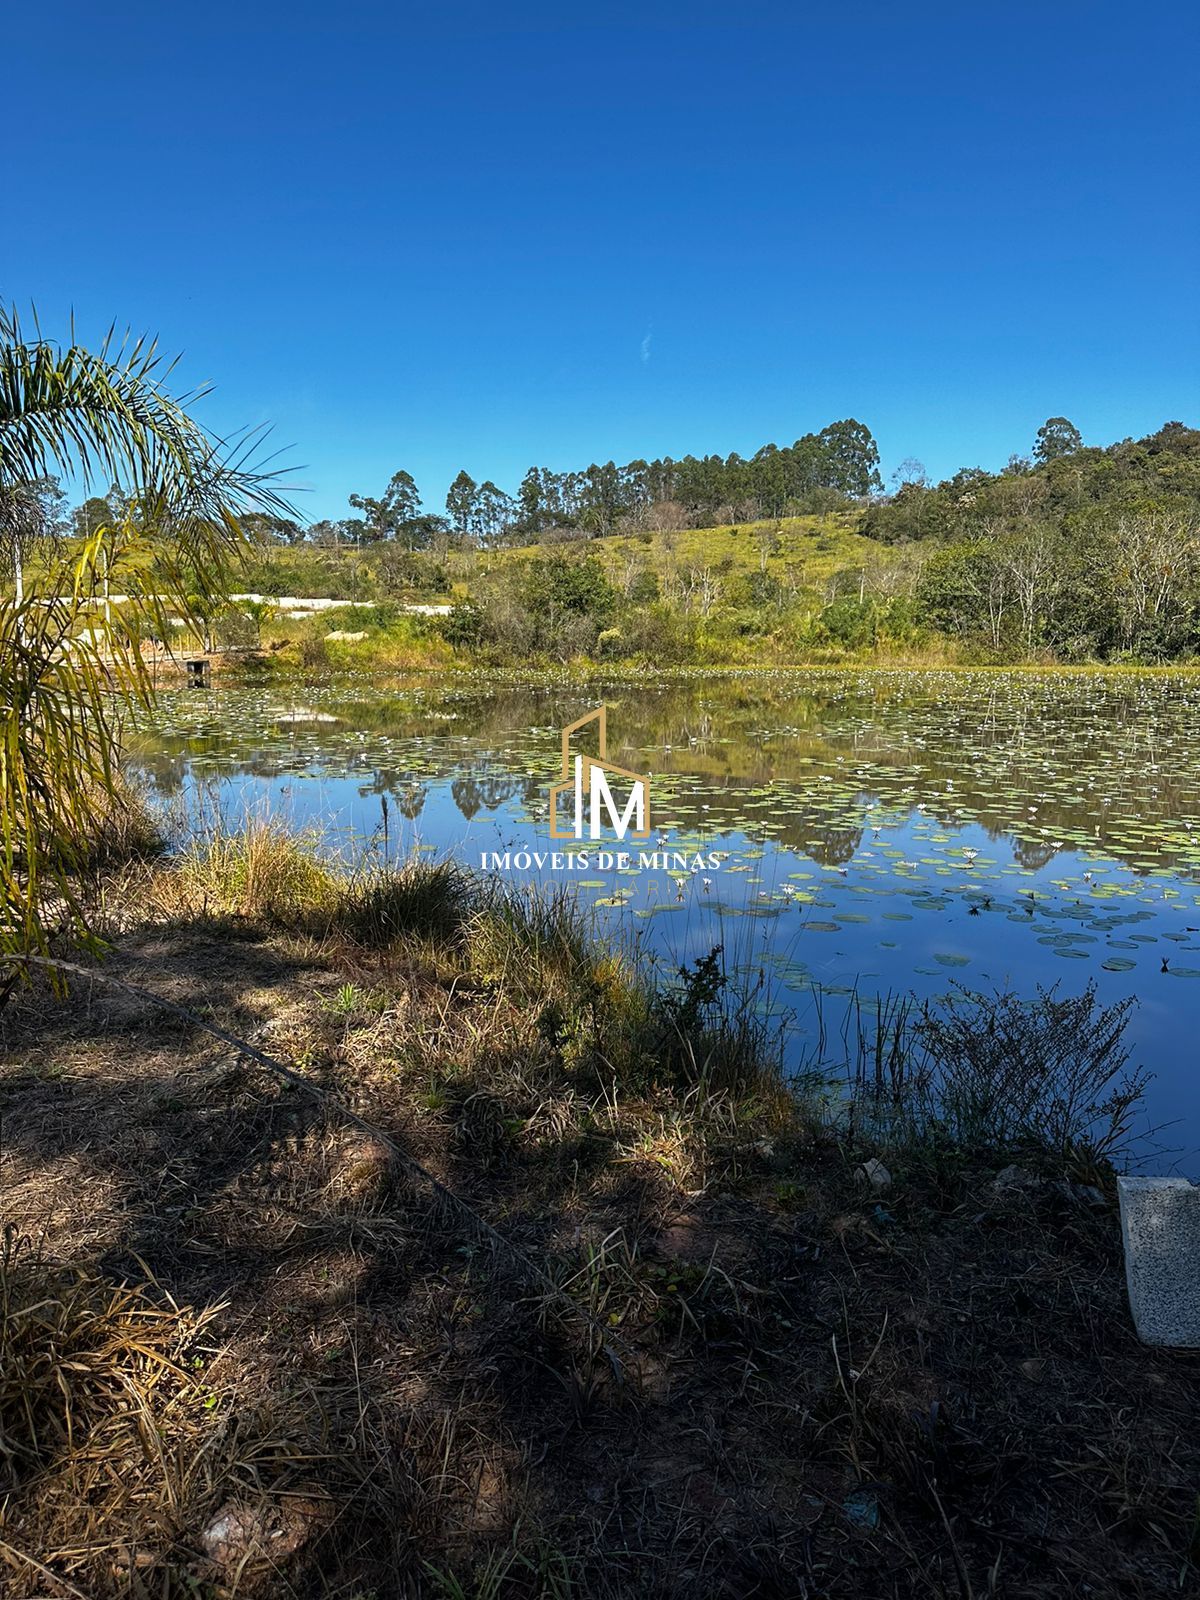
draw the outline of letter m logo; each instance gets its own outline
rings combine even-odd
[[[649,782],[646,775],[617,766],[607,758],[606,706],[599,706],[563,729],[561,781],[551,787],[550,834],[554,839],[599,840],[606,821],[619,841],[629,834],[642,839],[650,834]],[[598,757],[571,750],[572,738],[594,722],[598,728]]]

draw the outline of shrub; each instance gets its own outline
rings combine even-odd
[[[660,597],[660,583],[657,574],[645,567],[635,575],[629,587],[628,598],[631,603],[637,605],[649,605],[657,603]]]
[[[449,614],[439,619],[437,625],[442,635],[450,645],[456,649],[473,650],[481,641],[484,630],[483,617],[478,607],[470,601],[462,601],[454,604]]]
[[[1024,1000],[1007,990],[984,995],[958,986],[950,997],[915,1008],[906,1002],[885,1011],[867,1036],[860,1026],[854,1094],[856,1102],[895,1139],[912,1144],[937,1143],[999,1155],[1037,1149],[1063,1162],[1084,1151],[1094,1160],[1113,1158],[1124,1146],[1147,1079],[1139,1068],[1128,1072],[1123,1036],[1132,1000],[1099,1009],[1092,982],[1080,995],[1060,997],[1055,989],[1039,989],[1036,999]]]
[[[780,582],[770,573],[757,570],[744,573],[732,583],[729,599],[732,606],[759,609],[780,604],[783,592]]]

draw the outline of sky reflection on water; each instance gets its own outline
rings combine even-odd
[[[1060,986],[1073,993],[1093,979],[1101,1001],[1137,997],[1127,1036],[1135,1060],[1153,1071],[1149,1114],[1169,1152],[1152,1163],[1200,1177],[1200,1098],[1193,1043],[1200,1028],[1200,681],[1184,675],[1119,677],[820,672],[598,688],[356,683],[174,695],[133,743],[133,757],[163,797],[180,799],[191,818],[274,814],[349,854],[382,849],[382,797],[388,798],[389,849],[451,852],[476,867],[483,852],[565,848],[547,836],[547,787],[558,775],[558,729],[603,698],[608,705],[611,759],[652,774],[654,828],[672,850],[728,853],[718,871],[611,871],[541,874],[570,885],[609,929],[635,937],[672,968],[722,944],[730,960],[757,980],[788,1029],[788,1060],[797,1064],[815,1052],[823,1018],[828,1051],[837,1057],[849,993],[942,995],[956,981],[973,988]]]

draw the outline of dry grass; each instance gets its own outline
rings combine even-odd
[[[864,1192],[854,1171],[871,1147],[833,1134],[772,1088],[772,1069],[707,1072],[720,997],[682,977],[665,1007],[623,962],[604,955],[547,904],[505,907],[449,874],[416,867],[394,887],[328,875],[332,890],[293,897],[287,929],[268,921],[279,878],[220,867],[157,886],[158,922],[124,938],[109,967],[289,1059],[454,1189],[586,1315],[573,1315],[452,1210],[413,1185],[385,1141],[372,1140],[196,1031],[125,995],[79,986],[69,1007],[35,988],[0,1017],[0,1191],[7,1220],[44,1242],[11,1258],[3,1336],[26,1380],[0,1387],[11,1488],[0,1537],[15,1550],[0,1588],[7,1594],[114,1596],[796,1596],[1146,1600],[1196,1584],[1196,1357],[1142,1348],[1128,1324],[1110,1172],[1100,1205],[1051,1169],[996,1187],[985,1151],[945,1164],[895,1161],[887,1194]],[[681,1048],[655,1061],[671,1027]]]
[[[115,778],[111,792],[101,791],[95,795],[91,852],[89,859],[92,865],[109,868],[135,860],[150,860],[161,855],[165,847],[163,819],[153,805],[146,790],[120,774]]]
[[[177,919],[228,914],[249,918],[271,918],[284,927],[302,926],[317,931],[323,923],[327,925],[338,899],[338,885],[334,873],[316,857],[305,841],[271,823],[255,821],[238,833],[214,832],[190,843],[169,869],[152,875],[149,888],[150,904],[157,915]]]
[[[120,1286],[89,1267],[70,1267],[47,1261],[8,1224],[0,1251],[0,1553],[8,1571],[4,1593],[53,1592],[78,1592],[78,1578],[90,1594],[100,1572],[116,1575],[138,1565],[142,1551],[170,1543],[186,1514],[204,1465],[204,1394],[197,1372],[205,1331],[219,1313],[219,1306],[198,1314],[177,1305],[155,1285]],[[47,1569],[46,1555],[52,1555],[57,1584]]]

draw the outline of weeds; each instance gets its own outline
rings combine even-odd
[[[115,779],[112,794],[102,791],[95,796],[93,824],[86,861],[90,868],[111,868],[123,863],[159,857],[166,847],[162,817],[152,804],[145,789],[122,776]]]
[[[511,1543],[503,1549],[490,1553],[484,1561],[467,1575],[425,1564],[425,1572],[433,1586],[433,1593],[445,1600],[503,1600],[509,1596],[523,1595],[538,1600],[570,1600],[580,1592],[575,1586],[572,1575],[574,1564],[570,1558],[535,1535],[531,1537],[518,1524],[514,1529]]]
[[[961,989],[941,1007],[924,1006],[916,1029],[931,1075],[923,1094],[942,1118],[951,1141],[967,1148],[1042,1148],[1063,1163],[1084,1147],[1099,1161],[1115,1157],[1127,1143],[1132,1109],[1141,1101],[1146,1079],[1142,1071],[1127,1072],[1128,1053],[1121,1042],[1132,1001],[1124,1000],[1098,1009],[1093,981],[1080,995],[1063,997],[1039,987],[1037,1000],[1025,1001],[1008,991],[988,996]]]
[[[699,1089],[701,1094],[725,1092],[744,1095],[783,1084],[779,1031],[757,1014],[753,1005],[766,981],[761,971],[751,993],[731,983],[720,946],[716,946],[689,966],[680,967],[676,984],[656,991],[651,1009],[655,1027],[650,1052],[668,1076]]]
[[[843,1104],[820,1114],[786,1092],[775,1038],[717,948],[657,985],[630,952],[602,948],[566,899],[514,896],[438,862],[346,869],[262,836],[206,846],[154,869],[157,922],[111,957],[133,984],[171,975],[187,1003],[228,1022],[224,1049],[95,986],[86,1004],[65,1008],[31,990],[1,1018],[5,1204],[15,1216],[44,1218],[85,1266],[65,1269],[11,1244],[0,1281],[0,1588],[17,1596],[82,1593],[92,1597],[438,1595],[502,1600],[763,1595],[1019,1595],[1025,1600],[1170,1592],[1194,1582],[1195,1360],[1141,1348],[1128,1327],[1113,1212],[1018,1204],[987,1181],[1014,1150],[1060,1168],[1117,1146],[1090,1127],[1099,1106],[1119,1128],[1130,1091],[1117,1013],[1048,993],[1031,1007],[960,991],[947,1006],[863,1008],[846,1054],[859,1063]],[[886,1195],[854,1181],[864,1136],[902,1151]],[[264,1075],[253,1062],[261,1032],[266,1050],[304,1063],[318,1096]],[[234,1556],[213,1556],[213,1528],[259,1530]],[[149,1268],[141,1291],[113,1281],[133,1259]],[[345,1127],[321,1109],[333,1099],[360,1119]],[[251,920],[233,941],[226,918]]]
[[[862,1006],[858,1008],[850,1113],[891,1145],[941,1146],[965,1156],[984,1152],[998,1158],[1021,1152],[1040,1152],[1054,1164],[1111,1163],[1128,1146],[1134,1113],[1142,1101],[1147,1075],[1140,1069],[1127,1070],[1128,1054],[1121,1041],[1132,1001],[1098,1008],[1094,983],[1079,995],[1067,996],[1039,988],[1036,999],[1024,1000],[1007,990],[984,995],[958,986],[949,998],[916,1006],[907,999],[887,998],[864,1026]]]

